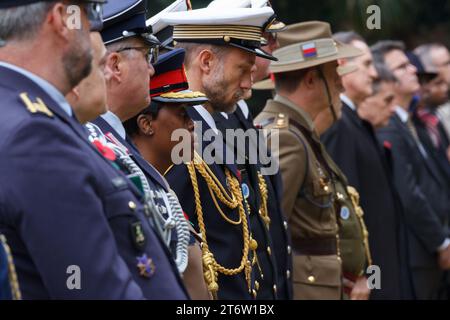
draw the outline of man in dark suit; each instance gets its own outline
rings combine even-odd
[[[364,55],[342,62],[342,66],[354,64],[358,66],[358,70],[343,77],[344,94],[340,96],[343,103],[342,118],[329,129],[322,138],[329,153],[347,177],[350,185],[354,186],[360,193],[360,202],[364,212],[364,217],[369,233],[369,240],[374,264],[381,268],[381,290],[372,290],[371,299],[402,299],[402,282],[400,253],[399,220],[399,210],[396,203],[395,195],[385,163],[384,157],[376,139],[372,124],[361,116],[360,104],[373,93],[372,85],[377,73],[374,67],[370,50],[362,38],[353,32],[337,33],[335,37],[339,41],[353,45],[364,51]]]
[[[389,41],[382,41],[372,46],[372,51],[377,61],[385,64],[398,80],[395,92],[396,113],[391,119],[390,124],[386,128],[379,130],[378,137],[383,144],[390,147],[392,159],[394,180],[404,209],[404,217],[407,233],[409,262],[413,284],[413,292],[416,299],[433,299],[437,297],[443,274],[442,270],[450,268],[450,242],[447,231],[449,206],[446,188],[446,182],[440,174],[434,162],[423,146],[412,123],[410,113],[410,106],[416,93],[420,90],[416,73],[417,69],[411,64],[404,52],[404,46],[401,42]]]
[[[99,144],[96,149],[86,138],[86,131],[74,117],[73,110],[63,97],[89,73],[91,64],[89,30],[93,24],[88,21],[88,16],[99,16],[91,0],[89,4],[77,2],[81,7],[81,30],[74,30],[66,25],[66,2],[27,1],[3,1],[0,5],[0,22],[11,26],[0,31],[3,44],[0,48],[0,91],[1,101],[0,134],[3,138],[0,147],[0,231],[7,238],[17,270],[23,299],[185,299],[186,294],[177,274],[170,271],[171,262],[145,217],[140,192],[116,167],[110,154]],[[52,63],[48,63],[48,54],[52,54]]]

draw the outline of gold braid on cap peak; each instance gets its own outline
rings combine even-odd
[[[251,275],[252,265],[249,259],[250,244],[251,240],[246,213],[244,207],[244,203],[241,189],[237,178],[233,177],[228,169],[225,169],[225,174],[230,190],[231,195],[229,195],[218,179],[200,156],[195,152],[194,160],[186,165],[190,176],[193,187],[197,218],[200,232],[204,241],[202,243],[202,254],[204,277],[209,290],[215,299],[217,299],[217,293],[219,289],[218,282],[218,273],[230,276],[236,275],[244,271],[249,291],[251,291]],[[200,199],[200,195],[196,172],[197,170],[207,183],[212,198],[218,211],[224,219],[231,224],[236,225],[242,224],[243,240],[243,252],[240,265],[236,268],[226,268],[217,262],[213,254],[210,250],[208,244],[202,206]],[[231,209],[237,208],[239,212],[239,221],[236,222],[226,217],[216,201],[215,197],[219,198],[221,202]]]
[[[170,92],[162,94],[158,97],[170,99],[182,99],[201,98],[206,97],[206,95],[204,93],[200,92],[184,92],[186,93],[180,92]]]

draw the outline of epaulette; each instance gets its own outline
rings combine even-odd
[[[24,93],[19,94],[21,95],[19,96],[29,112],[33,114],[39,113],[44,114],[51,118],[54,116],[52,112],[51,111],[39,97],[36,98],[36,102],[31,101],[31,100],[28,96],[28,94],[24,92]]]
[[[258,123],[255,123],[255,127],[261,129],[265,128],[270,125],[274,123],[274,128],[278,129],[287,128],[289,124],[289,118],[283,113],[278,113],[276,117],[272,117],[264,120]]]

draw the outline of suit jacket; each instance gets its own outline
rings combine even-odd
[[[436,166],[441,173],[447,182],[448,190],[450,190],[450,161],[447,157],[447,149],[449,146],[449,140],[443,127],[441,122],[437,126],[441,139],[441,144],[439,148],[436,148],[433,144],[425,124],[415,113],[413,119],[419,138],[422,144],[430,156],[433,160]],[[448,193],[450,198],[450,191]]]
[[[3,235],[0,234],[0,300],[13,300],[13,295],[12,288],[10,280],[10,274],[9,259],[6,246],[7,245]]]
[[[94,147],[86,138],[87,132],[74,118],[69,116],[52,97],[36,83],[20,73],[0,66],[0,90],[2,114],[0,118],[0,133],[3,138],[0,143],[0,232],[5,235],[11,248],[23,297],[25,299],[183,299],[187,296],[178,275],[171,271],[171,262],[146,219],[140,199],[141,195],[138,189],[104,157]],[[68,288],[68,283],[76,283],[71,276],[77,277],[77,270],[81,271],[81,290]],[[138,229],[143,236],[138,238],[132,231]]]
[[[444,241],[447,235],[448,215],[448,195],[445,188],[446,184],[430,157],[425,160],[421,153],[416,142],[407,127],[398,116],[394,115],[391,119],[388,127],[379,130],[378,135],[380,141],[391,146],[392,150],[393,171],[394,179],[404,209],[404,216],[406,227],[410,258],[409,263],[412,269],[412,274],[415,296],[421,299],[434,298],[438,289],[442,274],[437,265],[437,249]]]
[[[270,278],[265,276],[263,280],[267,287],[265,297],[258,294],[258,298],[276,297],[278,299],[290,299],[292,296],[292,288],[290,275],[292,268],[292,259],[289,248],[290,244],[290,240],[287,228],[287,223],[281,210],[281,180],[278,173],[274,175],[264,175],[264,179],[266,183],[268,191],[267,202],[267,208],[271,220],[269,229],[267,230],[261,218],[258,214],[250,214],[250,219],[253,234],[257,236],[257,242],[261,244],[261,248],[258,252],[258,256],[265,256],[264,270],[275,269],[270,272],[275,274]],[[261,204],[261,195],[259,191],[259,184],[257,178],[257,173],[261,171],[261,163],[259,157],[259,151],[261,147],[265,149],[265,146],[259,146],[257,141],[251,140],[247,142],[253,146],[246,145],[245,150],[238,150],[240,153],[250,157],[250,152],[257,152],[257,163],[248,163],[243,166],[244,171],[241,170],[241,174],[245,183],[249,184],[251,191],[248,200],[251,207],[251,212],[258,212]],[[245,116],[241,108],[238,106],[235,112],[231,114],[226,118],[220,113],[215,114],[214,118],[219,129],[224,135],[226,129],[231,129],[256,130],[251,115]],[[271,249],[271,255],[267,256],[267,249],[268,245]],[[277,290],[275,296],[272,288],[275,283]],[[248,173],[242,176],[242,172]],[[275,190],[279,190],[278,194]]]
[[[336,122],[326,133],[322,135],[322,139],[329,153],[348,179],[349,184],[357,189],[360,194],[360,204],[364,211],[364,219],[368,229],[370,246],[374,263],[382,269],[383,283],[380,290],[372,290],[371,299],[398,299],[403,298],[399,288],[402,288],[401,257],[406,254],[403,248],[400,225],[401,213],[389,175],[388,168],[371,125],[358,117],[357,113],[344,103],[341,119]]]

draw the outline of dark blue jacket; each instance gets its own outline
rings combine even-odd
[[[87,133],[79,123],[62,110],[58,104],[37,84],[23,75],[0,66],[0,93],[1,99],[0,134],[0,232],[7,237],[15,261],[22,294],[25,299],[185,299],[187,296],[178,274],[172,271],[170,257],[165,251],[144,216],[139,192],[130,181],[99,153],[86,138]],[[80,271],[81,289],[68,290],[67,282],[71,283],[70,266],[78,266]],[[51,113],[42,112],[42,106],[36,110],[26,105],[21,97],[24,92],[32,102],[42,101]],[[138,257],[146,261],[148,278],[144,276],[138,266]],[[136,229],[141,229],[146,241],[137,241]]]

